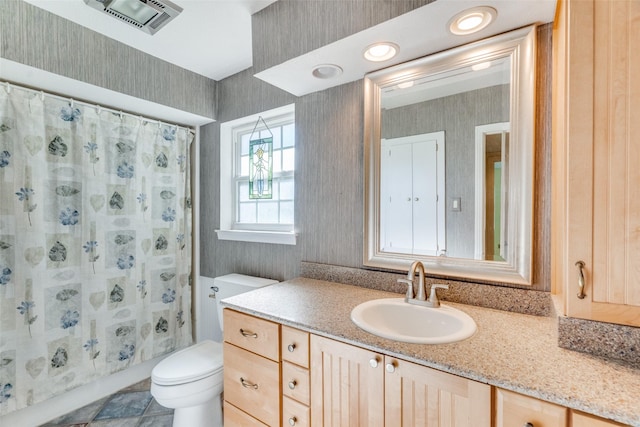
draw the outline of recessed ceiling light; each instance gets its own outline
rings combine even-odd
[[[316,66],[315,66],[312,72],[313,76],[320,79],[329,79],[337,77],[343,73],[343,69],[337,65],[333,64],[321,64]]]
[[[483,29],[489,25],[494,20],[497,15],[497,11],[493,8],[486,6],[479,6],[461,12],[454,16],[449,22],[449,31],[456,35],[465,35],[474,33]]]
[[[396,56],[399,51],[399,47],[395,44],[390,42],[383,42],[377,43],[368,46],[364,52],[364,56],[367,60],[375,62],[379,62],[388,60]]]

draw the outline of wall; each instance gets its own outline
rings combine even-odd
[[[363,85],[362,80],[323,91],[296,98],[253,77],[255,67],[218,82],[219,120],[223,122],[294,102],[296,106],[296,228],[299,234],[297,246],[218,241],[214,231],[219,225],[219,146],[219,124],[211,124],[203,129],[201,151],[201,177],[203,189],[201,199],[201,275],[211,277],[235,272],[285,280],[301,275],[300,262],[336,265],[361,269],[363,253]],[[551,25],[545,25],[538,30],[539,43],[538,56],[537,107],[540,118],[537,124],[536,183],[538,190],[535,195],[534,220],[536,227],[534,250],[534,282],[532,290],[550,290],[548,267],[549,225],[549,196],[550,91]],[[270,26],[276,31],[282,20],[271,7],[284,8],[292,2],[278,2],[254,15],[254,39],[262,37],[267,40]],[[293,23],[291,39],[308,37],[305,30]],[[260,63],[261,52],[254,49],[254,63]],[[273,26],[261,21],[269,17]],[[313,28],[326,28],[320,23]]]
[[[430,3],[436,0],[320,0],[314,1],[280,0],[254,15],[252,21],[252,41],[254,74],[313,50]]]
[[[509,84],[480,89],[403,107],[384,110],[382,118],[382,137],[387,139],[440,131],[445,131],[445,150],[446,238],[447,256],[474,259],[474,241],[475,225],[475,126],[485,124],[509,121]],[[451,199],[455,197],[460,197],[462,210],[458,212],[451,211]]]
[[[20,0],[1,0],[0,5],[0,57],[104,88],[206,117],[215,118],[215,96],[216,82],[132,48],[51,13]],[[81,2],[78,7],[87,7]]]

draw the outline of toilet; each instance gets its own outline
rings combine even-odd
[[[207,339],[172,354],[160,362],[153,368],[151,376],[151,394],[160,405],[174,409],[173,427],[219,427],[223,425],[221,395],[223,388],[223,343]],[[219,322],[223,325],[222,316],[223,308],[219,300],[278,282],[273,280],[237,274],[224,275],[213,280],[215,296],[210,302],[216,306]]]

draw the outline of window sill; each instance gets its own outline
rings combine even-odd
[[[241,241],[246,242],[294,245],[296,244],[296,233],[292,232],[274,232],[264,231],[242,230],[216,230],[217,235],[219,240]]]

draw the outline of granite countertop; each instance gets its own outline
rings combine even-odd
[[[224,306],[323,336],[481,382],[634,426],[640,427],[640,370],[615,362],[560,348],[557,344],[557,318],[532,316],[448,302],[444,303],[468,313],[477,322],[478,330],[471,338],[456,343],[435,345],[402,343],[378,337],[359,329],[350,319],[350,311],[361,302],[379,298],[400,297],[398,294],[313,279],[298,278],[225,299]]]

